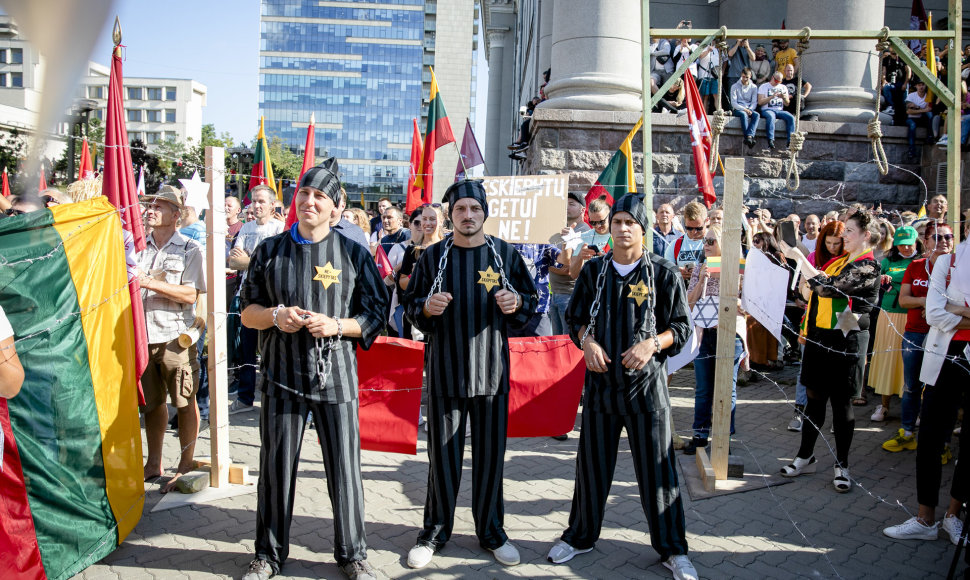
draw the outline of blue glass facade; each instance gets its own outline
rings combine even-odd
[[[261,0],[259,115],[264,116],[267,136],[279,136],[293,151],[302,151],[311,112],[315,115],[317,159],[327,155],[339,158],[342,178],[351,201],[359,200],[362,191],[370,202],[384,195],[401,200],[408,175],[413,118],[420,114],[422,103],[422,63],[425,17],[423,0],[332,1],[298,0]]]

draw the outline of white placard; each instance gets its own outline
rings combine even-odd
[[[751,249],[748,253],[746,259],[742,292],[742,308],[752,316],[780,341],[782,340],[782,329],[787,296],[788,279],[789,275],[787,269],[776,265],[759,250]]]
[[[485,232],[511,243],[528,243],[549,244],[550,240],[559,235],[566,221],[566,210],[569,178],[567,174],[552,175],[484,177],[483,184],[487,194],[488,218],[484,225]]]

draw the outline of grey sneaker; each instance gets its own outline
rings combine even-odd
[[[794,432],[798,432],[802,431],[803,421],[802,413],[796,410],[787,428],[790,431]]]
[[[247,405],[241,402],[238,398],[229,405],[228,410],[230,415],[254,410],[253,404]]]
[[[275,575],[275,573],[270,565],[266,560],[260,559],[253,559],[250,563],[246,572],[241,578],[241,580],[267,580]]]
[[[359,560],[357,561],[353,561],[341,567],[342,571],[347,575],[350,580],[377,580],[376,573],[366,560]]]
[[[550,550],[547,556],[547,560],[552,563],[557,564],[565,563],[578,555],[590,552],[593,548],[581,549],[575,548],[563,540],[559,540]]]
[[[941,524],[942,529],[949,534],[951,542],[955,545],[959,545],[960,538],[963,534],[963,523],[957,516],[951,515],[946,515]]]
[[[698,573],[690,561],[688,555],[677,555],[669,557],[662,562],[663,566],[671,570],[674,580],[698,580]]]
[[[502,546],[491,550],[496,560],[500,563],[506,566],[514,566],[520,563],[520,555],[517,549],[510,541],[506,541]]]
[[[895,526],[888,527],[883,530],[884,535],[896,539],[909,540],[907,539],[936,540],[938,537],[938,525],[934,523],[933,525],[928,526],[919,521],[917,517],[912,517],[903,523]]]

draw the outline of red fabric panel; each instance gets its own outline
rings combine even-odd
[[[561,435],[573,429],[580,400],[586,370],[582,354],[565,335],[549,337],[527,338],[510,338],[510,392],[508,437],[533,437]]]
[[[417,454],[417,440],[424,360],[424,343],[400,338],[379,337],[368,351],[358,347],[359,417],[361,448],[367,450],[411,454]]]
[[[0,397],[0,427],[3,431],[3,449],[0,476],[0,578],[7,580],[31,580],[47,578],[42,563],[25,485],[21,463],[13,433],[11,429],[6,399]]]

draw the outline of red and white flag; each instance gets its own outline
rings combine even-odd
[[[927,30],[928,17],[925,9],[922,0],[913,0],[911,9],[910,30]],[[922,41],[918,39],[911,39],[909,42],[910,49],[918,56],[922,49]]]
[[[712,181],[712,173],[709,168],[708,161],[712,145],[710,124],[697,86],[692,75],[684,75],[686,95],[686,107],[691,137],[691,143],[698,188],[703,197],[704,204],[709,208],[717,201]]]

